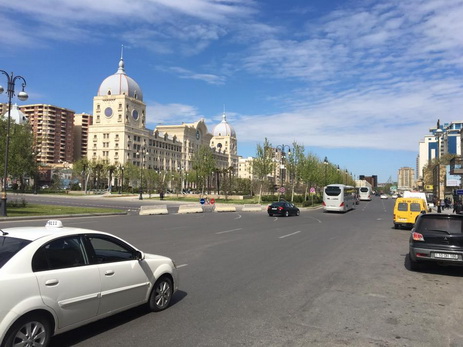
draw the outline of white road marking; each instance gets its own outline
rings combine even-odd
[[[296,231],[296,232],[289,234],[278,237],[281,239],[291,236],[292,236],[301,232],[302,231]]]
[[[238,216],[235,218],[233,219],[240,219],[242,217],[239,213]]]
[[[228,233],[230,232],[242,230],[242,228],[238,228],[236,229],[228,230],[215,233],[219,235],[220,234]]]
[[[177,265],[177,268],[180,268],[188,266],[188,264],[180,264],[182,265]]]

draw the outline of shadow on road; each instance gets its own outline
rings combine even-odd
[[[52,338],[49,347],[64,347],[71,346],[84,341],[103,332],[110,330],[151,313],[146,307],[145,304],[126,311],[124,311],[115,315],[70,331],[56,336]],[[178,290],[173,297],[170,306],[167,310],[181,301],[188,295],[185,291]],[[155,314],[162,314],[162,312],[158,313],[152,313]]]

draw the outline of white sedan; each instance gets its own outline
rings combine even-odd
[[[20,227],[0,229],[0,286],[1,290],[0,311],[0,345],[9,347],[14,345],[35,346],[47,346],[52,336],[131,308],[145,303],[151,311],[161,311],[169,306],[172,296],[178,287],[178,275],[176,266],[170,258],[162,256],[144,253],[128,243],[117,237],[107,233],[86,229],[63,227],[61,221],[47,221],[46,227]]]
[[[384,194],[381,194],[380,197],[382,199],[388,199],[388,195]]]

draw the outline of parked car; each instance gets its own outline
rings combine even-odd
[[[381,194],[380,197],[382,199],[388,199],[388,195],[384,194]]]
[[[278,201],[280,202],[275,202],[268,206],[267,211],[269,215],[270,216],[279,215],[287,217],[291,215],[299,216],[300,215],[300,211],[298,207],[297,207],[293,204],[289,202],[283,201]]]
[[[435,263],[449,265],[463,265],[463,215],[435,213],[430,214],[423,214],[419,216],[411,232],[409,243],[409,255],[410,269],[414,271],[419,270],[425,263]]]
[[[87,229],[64,227],[61,221],[51,220],[43,227],[20,227],[0,229],[0,286],[1,290],[0,311],[0,345],[9,347],[14,345],[47,346],[52,336],[131,308],[143,304],[153,311],[161,311],[168,307],[178,286],[178,275],[176,266],[171,259],[163,256],[144,253],[121,239],[108,233]]]

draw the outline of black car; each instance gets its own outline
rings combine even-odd
[[[431,262],[446,265],[463,265],[463,216],[452,214],[436,214],[423,214],[419,216],[411,232],[409,243],[409,253],[410,269],[414,271],[419,270],[421,266],[427,262]]]
[[[294,215],[299,216],[300,214],[300,210],[293,204],[289,202],[283,201],[278,201],[280,202],[275,202],[268,206],[267,211],[269,215],[270,216],[279,215],[287,217],[291,215]]]

